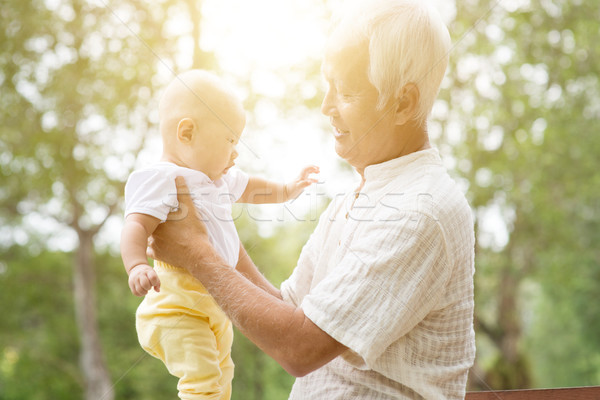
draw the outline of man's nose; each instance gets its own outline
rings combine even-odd
[[[235,160],[238,156],[238,153],[236,149],[234,149],[231,155],[231,160]]]
[[[334,116],[337,112],[335,107],[334,96],[332,89],[328,89],[323,100],[321,107],[321,112],[326,116]]]

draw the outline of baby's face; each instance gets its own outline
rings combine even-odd
[[[213,181],[218,179],[227,173],[229,169],[233,166],[238,155],[236,148],[245,125],[245,117],[243,113],[237,112],[228,112],[209,116],[200,121],[197,129],[199,134],[196,136],[193,145],[193,164],[191,167],[202,171]]]
[[[180,165],[203,172],[213,181],[218,179],[228,171],[237,156],[236,147],[245,125],[245,112],[241,103],[234,93],[218,79],[206,71],[192,70],[180,75],[167,87],[159,105],[159,111],[166,159],[173,159]]]

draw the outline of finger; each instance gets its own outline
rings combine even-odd
[[[169,220],[179,220],[184,219],[187,215],[189,210],[193,208],[193,203],[192,194],[189,190],[184,178],[178,175],[175,180],[176,188],[177,192],[178,210],[170,212],[167,218]]]
[[[298,183],[300,187],[305,188],[309,186],[314,183],[317,183],[318,181],[317,179],[313,178],[309,178],[302,180],[299,182]]]
[[[134,291],[134,294],[139,297],[145,296],[146,292],[142,287],[140,287],[139,283],[136,283]]]
[[[175,181],[177,190],[177,198],[179,203],[187,205],[189,207],[193,207],[192,193],[189,190],[184,178],[180,176],[178,176]]]
[[[319,167],[314,165],[310,165],[310,166],[305,167],[302,171],[301,175],[303,179],[305,179],[311,174],[315,173],[319,173],[320,171]]]
[[[149,244],[146,250],[146,253],[147,257],[151,258],[155,260],[156,260],[155,253],[152,247],[151,248],[152,244]]]
[[[154,245],[155,241],[153,235],[152,235],[148,237],[147,244],[146,253],[147,257],[151,258],[155,260],[157,259],[156,254],[154,249]]]
[[[146,275],[143,275],[139,277],[139,283],[140,287],[147,291],[148,290],[152,288],[152,285],[150,281]]]
[[[155,272],[150,278],[150,281],[156,292],[159,292],[160,290],[160,280],[156,274]]]

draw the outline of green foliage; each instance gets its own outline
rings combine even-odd
[[[3,252],[3,268],[0,277],[0,301],[11,308],[0,321],[0,398],[4,400],[37,399],[81,399],[83,395],[83,378],[78,366],[79,340],[74,318],[74,308],[70,275],[72,253],[43,252],[33,256],[26,248],[13,247]],[[123,399],[135,398],[154,399],[172,398],[176,393],[176,379],[168,374],[161,363],[148,355],[139,347],[135,331],[135,310],[140,300],[129,292],[125,274],[119,259],[113,255],[101,254],[97,261],[103,270],[98,283],[100,324],[105,353],[116,390],[116,398]]]
[[[522,386],[563,386],[591,384],[598,375],[599,325],[600,310],[591,299],[598,298],[600,259],[598,251],[600,180],[597,158],[600,148],[600,96],[599,68],[600,48],[592,38],[598,27],[600,12],[595,2],[533,1],[509,4],[480,1],[458,2],[457,19],[451,27],[456,42],[445,99],[450,110],[443,120],[444,128],[459,126],[460,138],[442,137],[450,145],[446,150],[458,157],[457,172],[469,182],[468,197],[476,210],[479,242],[477,250],[476,299],[479,334],[487,336],[495,346],[494,364],[480,359],[487,369],[485,384],[497,388],[510,388]],[[489,209],[496,209],[510,234],[508,243],[490,244],[482,233]]]
[[[475,387],[567,386],[597,384],[600,377],[600,254],[596,246],[600,241],[600,175],[597,158],[600,153],[600,46],[597,41],[600,12],[597,2],[534,0],[519,2],[493,2],[469,0],[457,3],[457,18],[449,26],[455,42],[448,76],[431,129],[443,154],[455,163],[454,175],[468,185],[468,196],[477,217],[476,300],[479,369],[484,372],[470,383]],[[16,239],[17,228],[28,230],[41,218],[51,219],[59,225],[93,232],[118,210],[124,180],[151,125],[153,92],[170,78],[159,75],[157,55],[176,71],[174,37],[164,38],[164,16],[190,13],[198,25],[198,2],[158,1],[150,7],[135,0],[108,3],[105,7],[77,0],[58,2],[6,0],[0,9],[0,181],[0,218],[2,239],[0,263],[0,303],[6,306],[0,322],[0,399],[81,399],[85,379],[78,367],[79,345],[72,292],[73,254],[47,251],[43,234]],[[138,345],[133,317],[139,300],[129,292],[118,254],[96,254],[98,315],[104,353],[118,399],[162,399],[175,397],[177,379],[168,374],[161,362],[147,355]],[[316,221],[281,224],[269,238],[259,235],[260,223],[243,214],[235,223],[252,259],[275,285],[288,277]],[[294,379],[237,331],[232,355],[236,364],[233,399],[285,399]],[[320,99],[318,90],[302,98],[302,84],[290,87],[278,105],[292,108],[296,103],[317,110]],[[508,241],[491,242],[486,234],[490,211],[497,213],[508,231]],[[290,73],[303,74],[313,83],[318,79],[318,63],[311,60]],[[193,66],[211,67],[217,64],[213,57],[195,48]],[[251,95],[247,102],[250,107],[262,98]]]
[[[120,209],[124,179],[132,168],[152,120],[152,94],[165,78],[156,73],[160,64],[168,70],[175,69],[170,44],[163,36],[164,15],[175,6],[168,1],[156,2],[151,9],[136,1],[95,3],[79,0],[55,2],[11,0],[3,3],[0,13],[0,78],[3,90],[0,99],[0,174],[3,183],[0,192],[0,219],[3,223],[3,246],[35,242],[39,249],[44,249],[42,226],[62,227],[62,232],[76,233],[81,248],[90,248],[97,233],[109,217]],[[87,337],[88,346],[78,347],[79,337],[66,323],[52,332],[40,327],[35,333],[51,338],[55,344],[64,339],[58,350],[69,349],[75,352],[75,359],[63,358],[55,351],[41,352],[60,366],[69,366],[72,379],[51,379],[52,384],[29,385],[21,390],[17,384],[6,384],[7,389],[19,394],[29,392],[28,397],[79,398],[86,379],[104,369],[100,357],[80,357],[91,361],[86,364],[88,373],[81,375],[77,367],[80,352],[96,356],[100,349],[93,344],[96,323],[93,302],[72,301],[68,304],[78,312],[67,313],[71,324],[75,315],[89,318],[79,318],[79,334]],[[132,360],[122,358],[127,353],[118,345],[125,344],[141,356],[135,336],[104,329],[116,323],[119,328],[131,327],[130,323],[120,323],[114,319],[116,314],[98,303],[106,358],[116,349],[114,365],[123,366],[116,375],[127,372]],[[148,398],[147,386],[155,386],[154,395],[164,398],[159,370],[157,363],[143,374],[149,382],[139,381],[128,389],[132,394],[137,390],[142,398]],[[76,249],[77,256],[67,262],[61,277],[70,281],[73,272],[93,269],[92,254]],[[95,284],[84,287],[83,280],[76,281],[77,291],[71,284],[61,293],[67,297],[80,292],[95,300]],[[38,373],[31,379],[21,370],[21,382],[45,383],[46,377]],[[17,359],[34,363],[39,356],[28,353]],[[116,300],[131,297],[109,290]],[[20,354],[8,346],[8,359]],[[61,329],[68,329],[73,338],[61,334]],[[113,266],[121,263],[113,257],[111,261]],[[46,239],[58,241],[51,233]],[[111,382],[104,382],[103,391]],[[203,57],[194,57],[199,63]]]
[[[52,393],[64,393],[64,399],[80,399],[82,395],[79,372],[77,366],[77,346],[78,340],[75,327],[70,276],[70,254],[45,252],[32,256],[25,248],[13,247],[3,251],[0,279],[0,303],[5,306],[5,311],[0,321],[0,398],[8,400],[29,399],[53,399]]]

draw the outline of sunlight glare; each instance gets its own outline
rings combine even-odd
[[[321,3],[314,0],[300,1],[256,0],[251,2],[240,0],[209,0],[203,4],[203,35],[200,42],[204,50],[214,52],[219,60],[222,67],[238,75],[250,72],[250,68],[259,68],[276,69],[300,63],[308,57],[320,57],[322,44],[325,36],[326,22],[325,10]]]

